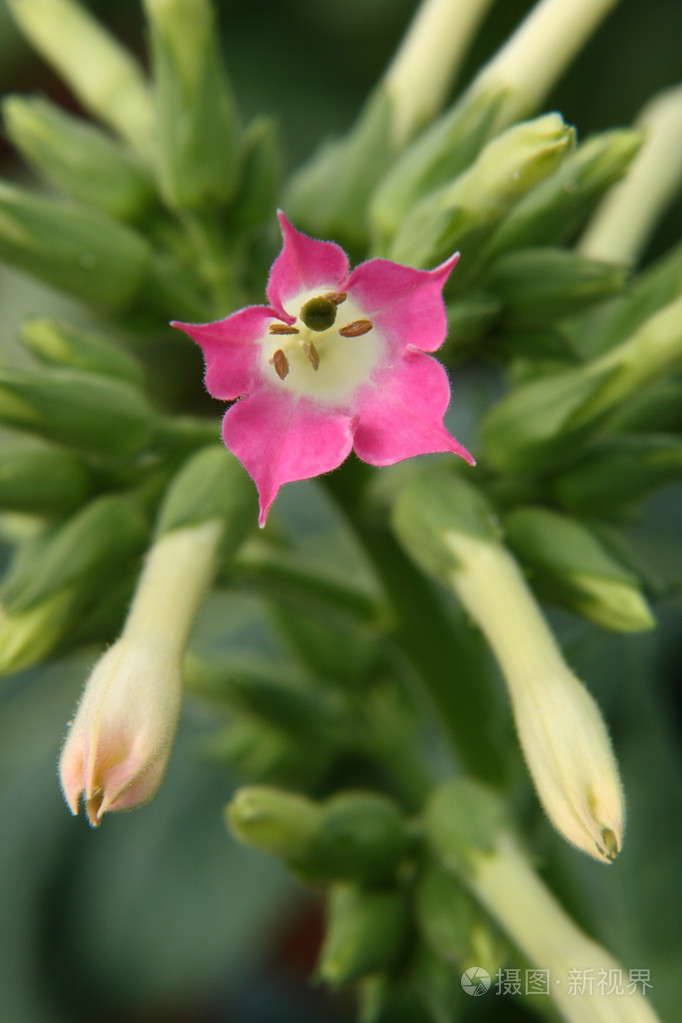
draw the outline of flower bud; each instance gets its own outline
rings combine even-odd
[[[316,976],[321,980],[336,987],[380,971],[389,970],[395,965],[405,945],[408,934],[408,910],[404,896],[396,890],[365,890],[349,884],[339,884],[332,887],[329,896],[326,932],[316,969]]]
[[[451,574],[451,584],[463,605],[482,630],[494,652],[509,689],[519,742],[540,800],[551,822],[568,841],[603,863],[612,861],[621,847],[624,829],[624,808],[618,770],[604,722],[595,701],[565,663],[516,563],[502,546],[452,530],[443,539],[460,564]]]
[[[84,108],[109,125],[141,152],[149,154],[153,145],[153,118],[151,102],[141,69],[125,48],[96,21],[88,11],[74,0],[8,0],[9,9],[23,34],[69,85]]]
[[[303,795],[263,786],[248,786],[238,790],[226,810],[227,820],[231,830],[241,841],[282,859],[294,870],[307,863],[310,846],[318,829],[322,815],[321,807]]]
[[[633,130],[622,129],[605,132],[590,137],[568,156],[556,172],[532,189],[509,211],[492,236],[481,255],[482,262],[506,252],[529,245],[554,244],[564,241],[582,223],[596,201],[608,188],[624,174],[637,154],[642,141],[642,134]]]
[[[559,248],[540,247],[510,251],[496,260],[484,275],[482,283],[486,290],[501,299],[504,305],[503,318],[509,325],[526,327],[551,323],[580,312],[591,305],[621,291],[625,284],[625,271],[619,266],[586,259],[569,250]]]
[[[0,637],[0,673],[4,674],[38,663],[54,650],[74,628],[79,626],[99,597],[103,576],[109,579],[111,588],[115,588],[141,552],[147,536],[147,526],[141,514],[125,497],[109,496],[91,502],[64,523],[20,548],[3,585]]]
[[[129,227],[93,210],[31,194],[25,190],[2,183],[0,187],[0,258],[56,288],[87,302],[111,311],[127,310],[134,306],[150,272],[151,249],[144,238]]]
[[[140,219],[153,201],[153,185],[142,164],[132,154],[94,125],[68,114],[45,99],[37,97],[7,96],[1,105],[7,133],[11,141],[35,172],[54,188],[70,198],[99,210],[115,219],[134,221]]]
[[[306,797],[275,789],[252,786],[239,791],[228,808],[228,820],[232,829],[242,841],[283,859],[292,870],[311,881],[351,880],[372,883],[390,880],[407,850],[407,832],[402,813],[389,798],[377,793],[365,792],[343,792],[322,803],[316,803]]]
[[[239,148],[235,105],[222,62],[214,13],[208,0],[145,0],[144,7],[149,20],[159,142],[159,169],[161,190],[167,203],[174,208],[196,210],[223,205],[234,196],[238,181]]]
[[[627,399],[637,396],[641,389],[682,364],[682,297],[678,297],[651,316],[626,340],[598,358],[577,368],[526,382],[506,396],[489,411],[482,424],[482,437],[488,458],[496,467],[511,471],[537,467],[550,463],[559,456],[575,455],[576,444],[589,436],[603,419]]]
[[[57,369],[37,372],[2,368],[0,372],[0,422],[41,435],[79,451],[107,457],[123,457],[133,455],[140,451],[150,438],[154,421],[152,411],[141,391],[123,381],[77,370]]]
[[[425,570],[450,586],[485,636],[497,660],[509,690],[519,740],[540,800],[551,822],[567,840],[604,863],[613,859],[620,848],[624,827],[624,809],[618,772],[608,735],[596,703],[567,666],[517,564],[496,538],[496,522],[482,496],[462,480],[443,478],[433,501],[429,489],[418,478],[405,488],[394,508],[393,526],[403,547]]]
[[[89,495],[91,488],[90,476],[81,461],[65,451],[46,443],[21,437],[17,437],[2,445],[0,465],[0,509],[39,515],[57,516],[73,511],[82,504]]]
[[[65,798],[73,814],[77,814],[80,797],[84,797],[90,825],[97,826],[105,812],[130,808],[151,799],[158,789],[167,764],[179,714],[181,695],[181,662],[195,612],[213,573],[215,553],[222,529],[222,523],[208,520],[200,525],[167,533],[150,549],[121,638],[100,658],[89,679],[60,757],[60,777]]]
[[[8,613],[0,604],[0,676],[11,674],[41,662],[55,649],[73,620],[73,588],[65,587],[26,609],[15,613]]]
[[[469,240],[467,251],[471,259],[471,242],[479,240],[489,232],[514,203],[536,184],[554,172],[574,143],[574,132],[558,114],[548,114],[535,120],[515,125],[487,144],[473,164],[452,182],[427,195],[407,216],[394,238],[389,254],[391,259],[417,266],[431,265]]]
[[[494,134],[492,128],[505,95],[503,91],[490,89],[473,97],[467,92],[444,114],[414,140],[389,168],[372,196],[369,213],[374,230],[387,248],[389,241],[409,212],[420,199],[460,174],[474,161],[483,147]]]
[[[638,578],[613,556],[600,541],[599,537],[578,521],[541,507],[523,507],[515,510],[504,519],[505,535],[508,545],[528,571],[534,590],[542,597],[576,612],[603,627],[627,632],[652,629],[656,623],[648,604],[641,591]]]
[[[677,435],[649,435],[645,436],[620,436],[603,438],[590,447],[576,464],[567,469],[556,478],[553,484],[553,493],[565,508],[587,514],[598,508],[600,513],[608,515],[624,511],[656,489],[678,478],[682,467],[682,442]],[[682,408],[682,394],[678,388],[676,394],[677,409]]]
[[[20,334],[21,341],[35,357],[48,366],[65,367],[97,374],[106,377],[118,379],[139,387],[143,384],[144,377],[141,365],[134,357],[113,342],[95,333],[47,319],[29,319],[22,324]]]

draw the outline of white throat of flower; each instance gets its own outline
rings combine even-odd
[[[369,381],[385,351],[385,341],[372,321],[368,319],[348,294],[328,289],[319,288],[300,293],[286,303],[285,310],[297,319],[291,326],[273,318],[269,331],[261,340],[261,367],[264,377],[273,385],[300,397],[307,397],[325,404],[334,405],[348,401],[359,386]]]

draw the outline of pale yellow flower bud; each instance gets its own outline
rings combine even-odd
[[[151,799],[159,787],[166,767],[177,723],[181,699],[181,662],[196,610],[211,578],[223,524],[215,520],[165,533],[151,548],[121,637],[98,661],[89,679],[61,755],[60,776],[65,799],[75,815],[82,795],[90,823],[97,827],[104,812],[127,809]]]
[[[490,642],[509,689],[519,740],[539,798],[551,822],[566,839],[596,859],[609,863],[620,850],[624,829],[624,804],[617,766],[607,731],[594,699],[567,666],[516,562],[501,544],[451,530],[443,539],[457,559],[458,567],[451,572],[451,582],[468,613],[472,616]]]

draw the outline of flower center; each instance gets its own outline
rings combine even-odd
[[[365,318],[346,292],[301,294],[292,305],[299,310],[296,320],[291,326],[280,321],[272,322],[262,343],[262,353],[266,375],[289,390],[321,400],[339,400],[347,397],[354,388],[368,378],[383,352],[384,343],[371,320]]]

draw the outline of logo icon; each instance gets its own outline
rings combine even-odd
[[[490,987],[491,983],[491,979],[487,971],[480,967],[471,967],[462,974],[461,981],[461,986],[466,993],[471,996],[480,996],[486,993]]]

